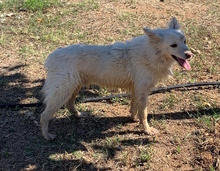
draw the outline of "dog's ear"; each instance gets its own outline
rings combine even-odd
[[[150,42],[155,43],[159,43],[161,41],[162,37],[154,31],[150,29],[146,28],[143,29],[145,33],[149,38]]]
[[[173,17],[170,22],[168,26],[168,28],[173,29],[178,29],[176,30],[180,29],[180,26],[176,18],[174,17]]]

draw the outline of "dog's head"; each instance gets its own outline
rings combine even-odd
[[[167,29],[163,29],[153,30],[146,28],[144,28],[144,32],[145,32],[149,39],[149,41],[153,46],[158,48],[162,55],[167,56],[178,62],[179,65],[183,67],[187,70],[191,70],[191,67],[187,59],[191,58],[193,54],[192,53],[188,48],[186,45],[186,39],[183,33],[180,29],[180,26],[176,18],[172,18],[172,19],[169,24]]]

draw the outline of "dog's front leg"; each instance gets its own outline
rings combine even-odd
[[[140,126],[143,127],[145,133],[149,134],[150,135],[154,135],[159,133],[159,131],[158,130],[154,128],[149,126],[149,124],[147,120],[148,113],[147,112],[147,108],[148,92],[149,94],[148,90],[147,92],[145,91],[145,93],[139,94],[138,99],[137,97],[138,103],[138,115],[140,123]]]

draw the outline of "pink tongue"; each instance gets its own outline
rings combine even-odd
[[[186,70],[190,70],[191,68],[191,67],[188,61],[180,58],[177,58],[181,66],[185,68]]]

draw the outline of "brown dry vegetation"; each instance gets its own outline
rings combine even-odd
[[[192,89],[188,91],[172,92],[150,96],[148,107],[150,124],[160,130],[160,135],[153,137],[143,134],[136,123],[129,119],[129,110],[130,100],[125,98],[116,98],[110,101],[105,101],[97,103],[77,104],[78,110],[87,110],[90,114],[87,118],[81,119],[74,118],[64,108],[56,113],[50,127],[51,132],[57,132],[57,139],[53,142],[48,142],[42,138],[39,126],[39,115],[43,107],[33,108],[0,109],[0,170],[126,170],[207,170],[211,171],[220,170],[220,89]],[[0,6],[0,104],[29,103],[38,102],[42,100],[39,93],[45,78],[45,72],[43,66],[46,56],[57,47],[77,43],[107,44],[116,41],[122,41],[144,33],[141,28],[146,27],[154,28],[164,27],[173,15],[179,20],[186,35],[188,44],[194,53],[194,57],[190,62],[193,69],[189,72],[183,71],[178,65],[174,65],[174,77],[165,82],[161,82],[158,86],[165,86],[183,83],[206,81],[219,81],[220,77],[220,4],[218,0],[200,0],[196,1],[168,0],[161,2],[157,0],[141,1],[135,0],[81,0],[47,0],[42,8],[33,4],[28,6],[25,1],[9,0],[1,0]],[[95,89],[81,92],[81,97],[110,94],[108,89]]]

